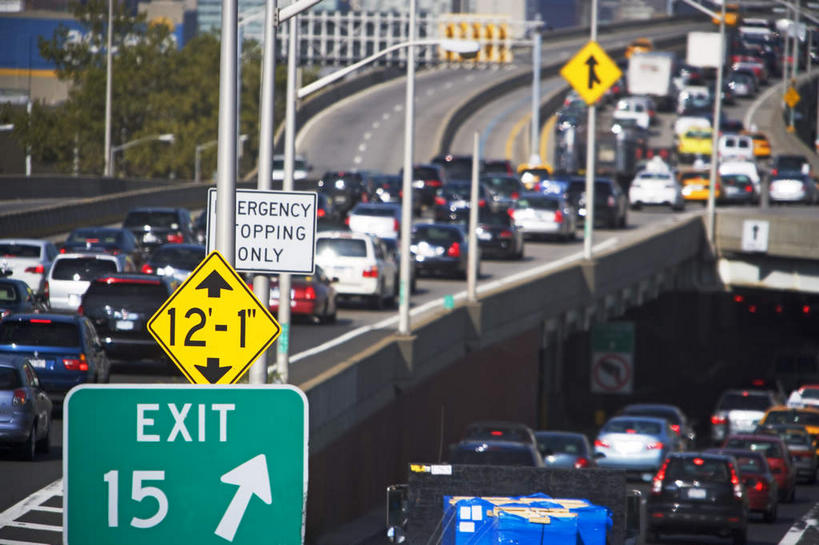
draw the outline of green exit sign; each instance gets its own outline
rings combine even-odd
[[[179,543],[256,545],[262,543],[298,545],[303,542],[304,512],[307,489],[307,449],[308,417],[306,396],[299,389],[290,386],[92,385],[72,389],[64,406],[64,545],[159,545]]]

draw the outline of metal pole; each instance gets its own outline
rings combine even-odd
[[[295,144],[296,75],[298,18],[294,16],[289,23],[287,67],[286,108],[284,158],[284,174],[282,191],[293,191],[293,179]],[[289,348],[290,304],[291,278],[289,273],[279,273],[279,303],[278,320],[281,327],[281,333],[277,342],[277,368],[281,383],[288,383]]]
[[[275,50],[276,31],[275,18],[277,7],[277,0],[266,0],[266,7],[264,41],[261,81],[261,99],[258,176],[257,181],[257,190],[272,190],[272,169],[274,118]],[[267,367],[268,355],[266,350],[259,357],[251,368],[249,374],[249,383],[254,384],[267,384]],[[270,281],[268,275],[256,275],[253,280],[253,289],[260,301],[265,307],[269,307]]]
[[[477,239],[478,209],[479,175],[480,133],[475,131],[473,141],[473,155],[471,179],[470,200],[470,208],[468,230],[467,289],[467,300],[470,302],[477,302],[478,243]]]
[[[584,224],[584,259],[591,260],[592,256],[594,216],[594,193],[596,137],[596,105],[592,104],[588,109],[586,160],[586,182],[585,201],[586,212]],[[597,41],[597,18],[598,4],[597,0],[592,0],[591,11],[591,41]]]
[[[816,107],[816,123],[815,127],[816,135],[814,144],[815,146],[815,151],[819,154],[819,81],[817,82],[816,99],[817,102]]]
[[[236,172],[237,181],[239,177],[239,163],[242,153],[242,146],[240,138],[241,128],[241,114],[242,70],[242,64],[243,34],[243,24],[237,24],[237,50],[236,81],[236,132],[235,136],[237,143]]]
[[[712,145],[709,175],[709,191],[707,205],[707,234],[709,242],[713,245],[715,241],[715,213],[717,168],[719,161],[719,151],[718,146],[721,111],[721,99],[724,63],[726,50],[725,43],[725,21],[726,11],[724,1],[721,6],[720,25],[720,49],[718,57],[717,76],[715,87],[715,99],[712,129]]]
[[[25,167],[25,173],[26,177],[30,177],[32,172],[31,148],[31,144],[27,144],[26,148]],[[27,108],[28,122],[29,126],[31,125],[32,103],[30,97],[27,103]]]
[[[197,184],[201,182],[201,158],[202,146],[197,145],[195,149],[195,165],[194,180]]]
[[[799,0],[796,0],[796,6],[794,9],[794,19],[795,17],[793,28],[794,30],[792,56],[792,64],[790,85],[795,87],[798,70],[799,46],[799,25],[800,17]],[[788,130],[793,133],[794,129],[795,107],[791,107],[789,110],[789,125]]]
[[[235,203],[236,143],[236,99],[237,20],[238,16],[237,0],[222,0],[222,17],[220,63],[220,90],[218,132],[217,173],[216,248],[231,265],[235,265]]]
[[[812,59],[811,55],[812,43],[812,28],[808,26],[807,33],[807,39],[806,62],[806,73],[810,74],[812,67]]]
[[[414,145],[414,108],[415,64],[415,48],[411,45],[407,50],[405,110],[404,147],[402,191],[402,200],[400,252],[399,321],[398,331],[400,335],[411,335],[410,317],[410,246],[412,215],[412,201],[413,197],[412,183]],[[409,9],[409,23],[407,41],[412,42],[416,35],[415,22],[416,0],[410,0]]]
[[[534,35],[534,41],[532,54],[533,72],[531,110],[530,156],[529,157],[529,163],[540,165],[542,161],[539,154],[539,146],[540,119],[539,112],[540,103],[541,55],[542,42],[541,29],[539,25],[535,28]]]
[[[112,106],[112,44],[113,22],[113,0],[108,0],[108,18],[107,39],[106,62],[106,82],[105,115],[104,156],[104,176],[108,177],[112,177],[113,173],[111,146],[111,128]]]

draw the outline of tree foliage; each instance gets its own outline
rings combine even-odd
[[[155,141],[135,146],[116,154],[115,169],[119,176],[193,179],[195,146],[216,140],[218,131],[220,45],[218,35],[206,34],[195,37],[183,48],[176,47],[171,31],[165,24],[149,24],[143,15],[129,16],[121,3],[116,3],[113,28],[112,147],[156,134],[173,133],[176,138],[172,144]],[[0,118],[15,125],[15,136],[22,147],[29,146],[35,162],[51,164],[54,171],[70,173],[77,166],[81,174],[102,174],[104,167],[107,0],[86,0],[73,6],[73,14],[83,27],[84,40],[72,40],[67,27],[60,27],[50,39],[41,39],[39,45],[41,56],[55,64],[58,77],[70,84],[68,100],[54,107],[35,103],[30,118],[24,110],[0,109]],[[258,148],[260,60],[261,52],[257,44],[249,42],[243,47],[240,132],[249,135],[244,147],[244,169],[248,170],[255,165]],[[276,118],[283,118],[284,90],[284,67],[280,65],[276,80]],[[202,152],[202,171],[206,178],[216,169],[216,146]]]

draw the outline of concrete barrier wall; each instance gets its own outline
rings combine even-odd
[[[50,175],[27,176],[0,176],[0,200],[55,198],[67,198],[71,199],[88,198],[111,194],[144,189],[162,189],[172,185],[180,185],[186,183],[181,181],[124,179],[118,178],[93,177],[85,176],[81,177]]]
[[[651,233],[651,237],[599,255],[592,263],[573,263],[541,276],[485,295],[477,304],[462,305],[415,325],[412,338],[390,337],[313,381],[298,385],[304,389],[310,402],[310,494],[308,500],[308,542],[337,525],[358,516],[382,502],[386,485],[407,480],[406,467],[409,462],[445,460],[447,446],[456,440],[471,420],[494,418],[515,420],[537,425],[540,377],[539,358],[545,323],[555,320],[568,321],[574,316],[574,328],[586,328],[592,321],[606,319],[607,298],[621,299],[624,292],[639,294],[660,275],[672,280],[676,275],[690,274],[704,249],[704,226],[699,215]]]
[[[819,231],[819,218],[814,212],[782,214],[775,210],[754,209],[754,210],[739,210],[723,211],[717,215],[716,228],[716,238],[717,248],[720,254],[742,253],[743,224],[747,221],[768,223],[767,256],[811,260],[819,260],[819,239],[816,235]]]

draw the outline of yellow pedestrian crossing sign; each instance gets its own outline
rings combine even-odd
[[[590,41],[561,69],[560,73],[572,86],[589,105],[594,104],[623,74],[616,64],[595,41]]]
[[[791,108],[798,104],[801,99],[801,97],[793,86],[789,86],[784,96],[785,103]]]
[[[148,329],[150,333],[191,383],[202,384],[235,384],[258,356],[271,345],[280,333],[280,327],[268,309],[264,307],[245,282],[217,251],[212,251],[148,321]]]

